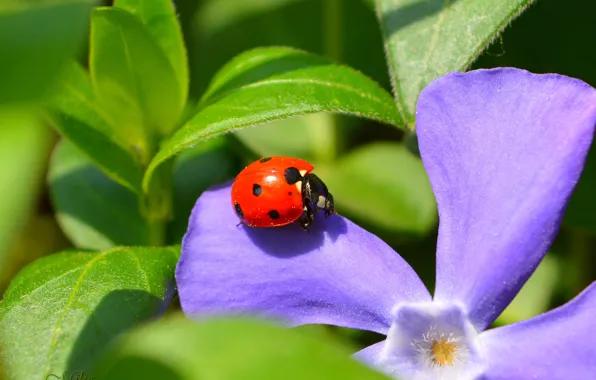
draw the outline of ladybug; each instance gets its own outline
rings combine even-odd
[[[234,209],[242,224],[252,227],[279,227],[298,221],[301,227],[308,231],[314,220],[314,211],[324,210],[326,217],[334,213],[334,206],[333,197],[322,180],[311,172],[315,166],[302,159],[280,156],[262,158],[250,164],[239,173],[232,186],[231,196]]]

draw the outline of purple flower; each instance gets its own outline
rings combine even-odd
[[[314,323],[329,324],[384,333],[388,338],[357,353],[356,357],[385,372],[406,379],[508,379],[590,379],[596,377],[596,283],[566,305],[526,321],[499,328],[486,330],[515,296],[545,254],[557,232],[567,202],[581,172],[593,137],[596,120],[596,90],[578,80],[558,75],[538,75],[515,69],[495,69],[451,74],[432,82],[421,94],[417,106],[417,130],[421,154],[436,197],[440,216],[436,286],[433,298],[409,265],[384,242],[341,216],[318,217],[309,235],[295,225],[274,229],[252,229],[240,226],[231,206],[229,184],[207,191],[200,197],[192,213],[176,274],[183,311],[192,318],[223,314],[252,314],[281,320],[291,326]]]

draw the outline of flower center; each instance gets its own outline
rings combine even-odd
[[[464,331],[460,330],[457,325],[446,325],[443,321],[434,321],[443,323],[439,324],[434,323],[429,325],[427,330],[423,333],[421,337],[412,336],[411,341],[411,346],[416,355],[415,361],[419,363],[420,366],[430,368],[459,366],[467,364],[470,360],[470,352]]]
[[[447,340],[443,339],[440,341],[434,340],[431,347],[433,358],[434,363],[439,366],[443,366],[448,365],[450,366],[454,364],[455,355],[457,354],[457,346],[453,343],[449,343]]]
[[[462,380],[474,379],[481,373],[482,365],[482,360],[478,352],[476,341],[477,333],[458,306],[431,304],[401,305],[394,310],[395,320],[389,331],[383,353],[378,364],[388,372],[400,378],[422,380],[449,380],[453,379]]]

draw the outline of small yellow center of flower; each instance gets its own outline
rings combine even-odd
[[[457,347],[455,343],[450,343],[445,339],[439,340],[441,341],[433,340],[431,349],[433,357],[432,359],[435,364],[442,367],[445,366],[453,366],[457,352]]]

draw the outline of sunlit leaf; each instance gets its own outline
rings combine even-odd
[[[113,179],[137,193],[141,193],[141,180],[143,173],[143,169],[136,157],[116,143],[103,133],[92,127],[76,119],[60,114],[56,114],[51,117],[52,124],[67,138],[89,157],[95,163],[100,166],[105,173]]]
[[[138,17],[147,27],[149,31],[166,54],[175,72],[181,95],[181,99],[186,99],[188,92],[188,84],[189,78],[186,49],[174,5],[172,0],[115,0],[114,6],[124,9]]]
[[[406,0],[402,1],[388,0],[376,0],[378,12],[385,39],[385,43],[395,97],[398,104],[403,124],[413,127],[414,123],[416,101],[421,90],[434,79],[449,72],[462,70],[468,67],[503,28],[509,24],[522,10],[534,0]]]
[[[204,96],[198,113],[168,140],[163,145],[148,167],[144,180],[144,189],[148,189],[154,168],[181,151],[203,140],[244,127],[290,117],[324,111],[346,114],[369,118],[390,124],[395,124],[399,121],[395,105],[390,95],[369,78],[350,68],[333,64],[322,58],[294,49],[273,47],[257,49],[241,54],[220,70]]]
[[[140,186],[143,170],[140,160],[140,152],[135,151],[133,145],[126,142],[126,136],[117,129],[114,122],[101,106],[92,86],[87,71],[77,63],[71,61],[63,71],[58,81],[55,93],[49,101],[50,108],[57,113],[53,118],[55,128],[80,149],[112,178],[135,192],[140,192]]]
[[[117,129],[107,113],[103,110],[92,85],[88,72],[77,61],[71,61],[65,66],[57,80],[54,93],[49,101],[49,107],[63,114],[80,121],[97,130],[122,147],[128,148],[122,136]]]
[[[180,86],[169,60],[147,28],[138,18],[126,11],[113,7],[101,7],[94,10],[91,22],[91,47],[89,63],[92,82],[103,105],[117,123],[117,127],[127,135],[127,141],[138,148],[147,157],[155,148],[155,132],[162,135],[170,133],[177,123],[185,102],[181,95]]]
[[[52,374],[59,376],[63,374],[84,371],[103,350],[113,338],[142,321],[162,312],[173,288],[174,269],[179,256],[178,250],[171,248],[120,248],[102,252],[65,252],[45,257],[29,265],[14,278],[0,305],[0,341],[4,344],[3,357],[8,376],[15,379],[45,379]]]

